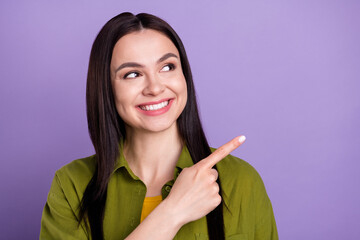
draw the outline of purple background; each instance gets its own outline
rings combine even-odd
[[[272,202],[281,239],[358,239],[360,234],[360,180],[359,176],[360,144],[360,93],[360,1],[227,1],[92,1],[34,1],[0,1],[0,72],[1,76],[0,99],[0,149],[1,157],[0,180],[0,225],[1,239],[38,239],[41,215],[55,170],[75,159],[93,154],[92,146],[88,136],[85,109],[85,90],[87,66],[91,45],[97,33],[106,21],[122,11],[149,12],[164,18],[177,30],[185,45],[193,71],[203,123],[211,145],[217,147],[238,134],[246,134],[247,142],[233,153],[252,164],[261,174]]]

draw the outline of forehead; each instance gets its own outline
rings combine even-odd
[[[165,54],[170,52],[175,54],[180,57],[178,51],[176,47],[168,37],[162,33],[154,30],[148,29],[143,29],[143,30],[131,33],[124,36],[120,38],[116,44],[113,50],[112,62],[116,64],[129,61],[135,62],[142,61],[156,61]]]

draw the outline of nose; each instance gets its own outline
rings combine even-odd
[[[165,90],[165,86],[164,85],[161,81],[158,76],[154,75],[150,76],[147,76],[146,79],[146,85],[143,91],[143,94],[146,95],[151,95],[155,96],[160,94]]]

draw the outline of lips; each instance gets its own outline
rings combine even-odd
[[[170,108],[174,99],[164,99],[157,101],[153,102],[149,102],[141,104],[137,106],[137,109],[144,114],[150,116],[155,116],[160,115],[168,111]]]
[[[139,105],[139,109],[140,108],[145,111],[153,111],[161,109],[167,106],[168,105],[170,100],[166,100],[157,104],[153,104]]]

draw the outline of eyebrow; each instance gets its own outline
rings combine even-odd
[[[122,69],[124,68],[131,67],[137,67],[142,68],[145,66],[135,62],[127,62],[122,64],[115,70],[115,74],[116,73]],[[166,54],[162,56],[162,57],[157,60],[157,63],[160,63],[171,57],[179,58],[178,57],[178,56],[173,53],[166,53]]]
[[[157,62],[158,63],[160,63],[171,57],[179,58],[177,57],[178,56],[172,53],[168,53],[166,54],[160,58]]]

